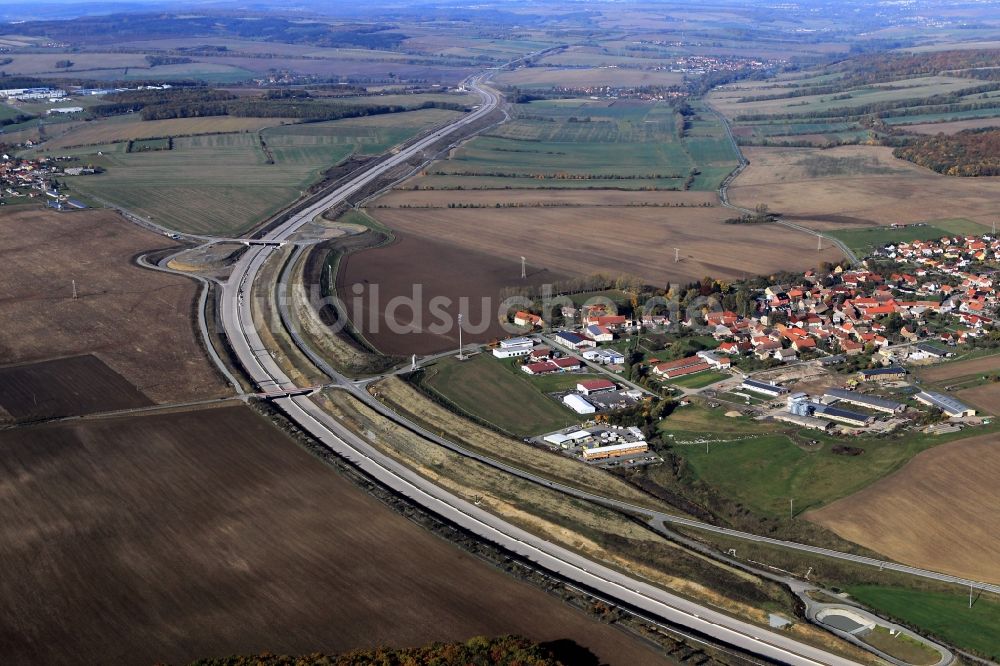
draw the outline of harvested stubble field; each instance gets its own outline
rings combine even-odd
[[[984,225],[989,224],[1000,214],[1000,201],[997,197],[1000,178],[958,178],[941,175],[893,157],[891,147],[844,146],[831,149],[805,148],[746,148],[745,153],[751,164],[729,188],[730,199],[736,204],[751,207],[761,202],[769,204],[771,209],[793,217],[804,226],[819,229],[836,229],[848,223],[867,226],[918,222],[939,219],[965,218]]]
[[[1000,354],[938,364],[919,370],[919,377],[926,382],[941,382],[984,372],[1000,370]]]
[[[624,665],[663,663],[652,651],[538,590],[504,575],[392,511],[334,472],[245,407],[234,407],[59,424],[0,432],[0,506],[5,517],[0,542],[0,635],[6,664],[189,662],[195,658],[267,651],[296,654],[463,639],[475,634],[519,633],[541,641],[569,638],[591,649],[604,662]]]
[[[236,234],[246,231],[294,200],[320,178],[322,172],[353,153],[377,154],[424,129],[454,116],[457,112],[429,109],[376,117],[270,127],[261,132],[267,148],[266,152],[257,133],[213,134],[176,138],[170,151],[124,153],[121,143],[71,151],[81,157],[101,151],[108,162],[107,173],[73,179],[70,184],[74,189],[147,216],[173,229],[203,233]],[[65,144],[76,143],[72,133],[60,137]],[[275,163],[268,163],[269,152]]]
[[[597,190],[539,189],[515,189],[450,191],[395,189],[380,197],[371,204],[370,208],[442,208],[465,207],[527,207],[652,207],[658,208],[718,206],[718,196],[713,192],[700,192]],[[419,185],[420,176],[407,181],[407,185]]]
[[[951,134],[970,129],[992,128],[1000,126],[1000,118],[992,117],[994,118],[980,118],[947,122],[913,124],[897,126],[903,131],[921,134],[935,135],[940,133]]]
[[[32,363],[0,367],[0,407],[17,420],[30,420],[92,413],[102,411],[140,407],[151,405],[151,401],[136,388],[93,355],[83,355]]]
[[[1000,491],[996,483],[1000,470],[1000,448],[997,444],[997,435],[993,433],[948,443],[921,453],[895,473],[854,494],[806,515],[808,519],[832,530],[841,536],[904,563],[1000,584],[1000,570],[997,566],[996,554],[1000,546],[1000,533],[995,529],[1000,522]]]
[[[204,358],[191,316],[197,284],[187,279],[139,268],[130,262],[133,256],[168,243],[163,237],[137,228],[115,214],[104,211],[55,212],[46,210],[26,210],[0,216],[0,252],[6,273],[0,289],[0,357],[13,364],[91,353],[154,401],[161,402],[226,395],[227,390]],[[72,299],[72,279],[77,281],[79,298]]]
[[[990,382],[977,386],[961,390],[956,393],[956,397],[960,400],[977,408],[987,414],[996,415],[1000,415],[1000,383],[994,382]]]
[[[354,327],[378,350],[389,355],[428,354],[458,347],[457,317],[462,298],[467,300],[464,309],[463,343],[484,342],[509,335],[499,325],[500,292],[503,287],[551,283],[566,277],[533,257],[528,260],[528,280],[520,279],[520,250],[515,250],[508,256],[472,249],[452,243],[449,234],[414,235],[404,231],[396,234],[395,242],[383,247],[362,250],[345,256],[340,262],[337,284],[338,295],[344,302]],[[415,298],[416,309],[403,305],[389,312],[390,301],[396,297]],[[454,324],[435,334],[428,329],[445,316]],[[394,331],[388,324],[390,314],[398,325]],[[446,297],[449,301],[436,304],[431,299]],[[361,294],[355,292],[355,285],[360,285]]]
[[[682,84],[684,79],[683,74],[666,71],[599,67],[530,67],[502,73],[496,76],[497,83],[508,86],[537,89],[544,88],[576,88],[638,86],[669,86]]]
[[[842,259],[839,251],[829,247],[817,252],[813,236],[774,225],[726,225],[723,221],[733,213],[721,208],[644,208],[624,207],[612,209],[598,208],[435,209],[377,209],[370,212],[383,223],[409,237],[448,238],[438,249],[452,253],[437,255],[433,261],[410,264],[405,272],[418,282],[427,268],[473,251],[501,258],[526,256],[529,262],[566,275],[602,273],[610,275],[635,275],[652,284],[685,283],[708,276],[731,279],[783,270],[807,269],[822,262]],[[681,262],[674,263],[674,248],[681,248]]]

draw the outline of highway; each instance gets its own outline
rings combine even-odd
[[[390,457],[384,456],[321,409],[306,395],[273,400],[287,416],[318,440],[380,482],[436,514],[561,576],[669,622],[770,660],[797,665],[823,664],[842,666],[854,662],[699,605],[594,562],[518,528],[427,481]],[[240,259],[222,290],[222,323],[235,354],[243,368],[262,391],[296,388],[263,344],[254,324],[250,304],[250,288],[273,247],[254,245]],[[449,126],[439,129],[350,180],[266,234],[264,240],[283,241],[302,225],[399,164],[448,135],[493,111],[500,102],[499,96],[485,85],[483,74],[470,79],[466,84],[483,98],[482,106]],[[367,392],[349,382],[355,394]]]

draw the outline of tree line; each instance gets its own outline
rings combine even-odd
[[[1000,130],[989,128],[968,130],[951,135],[940,134],[921,138],[907,145],[896,148],[893,153],[897,157],[904,159],[946,175],[961,176],[1000,176]]]
[[[467,110],[464,106],[452,103],[426,101],[418,105],[363,105],[346,103],[325,98],[313,98],[303,92],[270,94],[259,97],[241,97],[229,92],[200,87],[159,90],[138,90],[107,95],[103,104],[92,107],[91,114],[100,117],[139,112],[142,119],[147,120],[228,115],[244,117],[276,117],[309,120],[329,120],[404,112],[418,109],[439,108],[460,111]]]

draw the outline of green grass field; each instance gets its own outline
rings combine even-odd
[[[26,112],[12,107],[8,105],[4,104],[0,104],[0,121],[16,117],[17,116],[22,113],[26,113]]]
[[[79,192],[142,214],[165,226],[182,231],[235,235],[245,232],[296,199],[330,167],[353,153],[377,154],[424,129],[456,116],[456,112],[433,109],[384,116],[272,127],[261,133],[275,161],[271,165],[256,133],[219,134],[175,138],[172,150],[124,153],[124,143],[69,150],[65,153],[83,157],[102,152],[106,162],[107,173],[73,180],[71,186]]]
[[[963,218],[942,220],[928,222],[926,226],[913,226],[897,229],[886,227],[878,227],[828,232],[828,235],[839,239],[860,255],[867,254],[876,248],[886,244],[919,240],[933,240],[949,235],[980,235],[987,232],[988,228]]]
[[[860,601],[909,624],[925,629],[943,640],[977,652],[994,660],[1000,657],[1000,599],[987,594],[978,599],[970,610],[968,606],[968,591],[957,588],[953,594],[874,586],[849,587],[848,592]]]
[[[690,375],[667,381],[666,383],[676,386],[691,389],[699,389],[722,380],[730,377],[731,375],[725,373],[714,371],[707,371]]]
[[[627,101],[613,102],[576,99],[538,101],[517,105],[514,119],[454,151],[451,157],[430,167],[420,186],[447,189],[526,187],[647,189],[684,189],[693,168],[701,172],[688,187],[699,190],[713,190],[736,165],[736,156],[716,116],[699,107],[684,138],[679,138],[675,111],[668,104]]]
[[[848,441],[812,431],[786,430],[782,424],[763,424],[745,419],[722,418],[722,411],[692,407],[679,410],[661,423],[662,430],[674,435],[673,441],[695,440],[707,437],[716,441],[707,448],[702,444],[677,444],[676,451],[685,458],[692,473],[727,497],[740,501],[761,514],[771,516],[789,516],[789,499],[793,497],[796,514],[821,506],[862,489],[893,471],[925,449],[954,439],[997,430],[996,425],[943,437],[911,432],[892,438],[855,438]],[[853,456],[833,454],[831,448],[839,442],[864,449],[863,455]],[[818,440],[822,446],[817,451],[806,451],[779,430],[794,434],[803,441]]]
[[[428,368],[424,384],[429,388],[439,393],[467,413],[519,437],[536,435],[556,430],[580,421],[581,417],[545,394],[550,392],[572,388],[580,380],[595,375],[563,374],[531,377],[516,368],[510,360],[497,359],[490,354],[481,354],[463,362],[450,358],[439,361]]]

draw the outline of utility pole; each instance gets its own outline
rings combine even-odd
[[[458,317],[459,339],[458,360],[464,360],[463,350],[462,335],[462,327],[463,315],[459,312]]]
[[[679,262],[679,248],[675,248],[675,263]]]
[[[818,244],[817,250],[820,251],[822,250],[822,236],[817,234]]]
[[[794,499],[790,497],[790,520],[794,520]]]
[[[521,278],[524,279],[526,278],[526,260],[524,256],[522,256],[521,259]]]
[[[76,283],[75,279],[73,280],[72,281],[72,296],[73,300],[78,298],[78,292]]]
[[[970,584],[969,597],[969,608],[971,609],[973,606],[973,588],[972,584]]]

